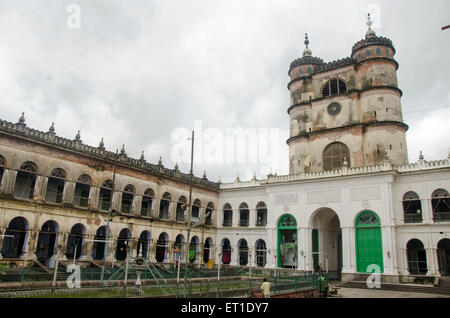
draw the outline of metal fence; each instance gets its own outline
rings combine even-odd
[[[276,294],[288,292],[294,292],[317,287],[317,275],[304,273],[300,274],[292,271],[242,268],[227,268],[218,273],[217,269],[189,269],[186,274],[186,280],[184,281],[184,269],[177,280],[177,270],[173,270],[149,267],[144,270],[130,268],[126,271],[122,268],[105,268],[105,280],[100,281],[101,273],[101,268],[84,268],[80,269],[81,288],[69,288],[66,281],[72,273],[63,268],[49,272],[39,268],[7,269],[0,271],[0,298],[30,298],[132,298],[136,297],[155,298],[180,298],[184,297],[193,298],[204,298],[251,297],[254,293],[259,291],[264,277],[271,283],[271,293]]]

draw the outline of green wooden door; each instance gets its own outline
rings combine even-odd
[[[318,231],[317,229],[313,229],[312,232],[312,243],[313,261],[313,266],[314,270],[317,270],[319,266],[319,253],[318,255],[319,249],[319,240]]]
[[[363,211],[356,221],[356,233],[355,237],[356,245],[356,249],[357,271],[361,273],[368,273],[367,269],[369,265],[373,265],[374,264],[379,266],[382,274],[384,272],[383,263],[382,240],[380,224],[378,216],[373,211]]]

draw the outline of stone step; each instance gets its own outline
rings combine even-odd
[[[384,290],[401,291],[408,292],[431,293],[443,294],[450,295],[450,287],[440,287],[426,286],[407,284],[383,284],[382,282],[380,290]],[[345,288],[369,289],[366,282],[356,282],[352,281],[352,282],[343,283],[338,285],[338,287]]]

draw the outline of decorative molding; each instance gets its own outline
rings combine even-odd
[[[380,191],[379,187],[368,187],[364,188],[355,188],[351,189],[351,201],[356,201],[375,200],[379,200],[380,198]]]
[[[314,192],[308,192],[307,195],[307,203],[310,204],[321,204],[328,203],[341,202],[341,192],[339,191],[318,191]]]
[[[297,193],[288,193],[286,194],[276,194],[275,197],[275,205],[278,206],[283,206],[283,207],[291,205],[298,205],[299,198]]]

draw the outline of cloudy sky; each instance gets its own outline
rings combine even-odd
[[[286,111],[289,105],[288,78],[287,74],[291,61],[301,56],[305,31],[309,34],[313,54],[327,62],[350,56],[352,45],[365,36],[367,11],[377,12],[375,30],[377,34],[392,39],[397,50],[399,87],[405,92],[402,101],[405,122],[411,127],[407,134],[410,161],[415,162],[421,149],[427,161],[446,158],[449,150],[450,86],[450,29],[441,31],[441,27],[450,24],[450,4],[448,0],[418,1],[379,1],[219,0],[71,0],[21,1],[0,0],[0,119],[15,122],[24,111],[27,125],[46,132],[53,121],[58,136],[73,139],[79,129],[84,143],[97,147],[102,136],[108,150],[114,151],[124,145],[129,156],[138,158],[143,150],[148,161],[156,163],[161,155],[164,165],[172,169],[177,161],[183,172],[189,171],[189,144],[186,133],[196,128],[195,174],[201,176],[205,169],[210,180],[232,181],[238,173],[241,179],[249,179],[254,173],[262,179],[271,169],[279,174],[288,174],[288,149],[285,141],[288,135],[289,119]],[[241,128],[257,137],[242,142],[235,138]]]

